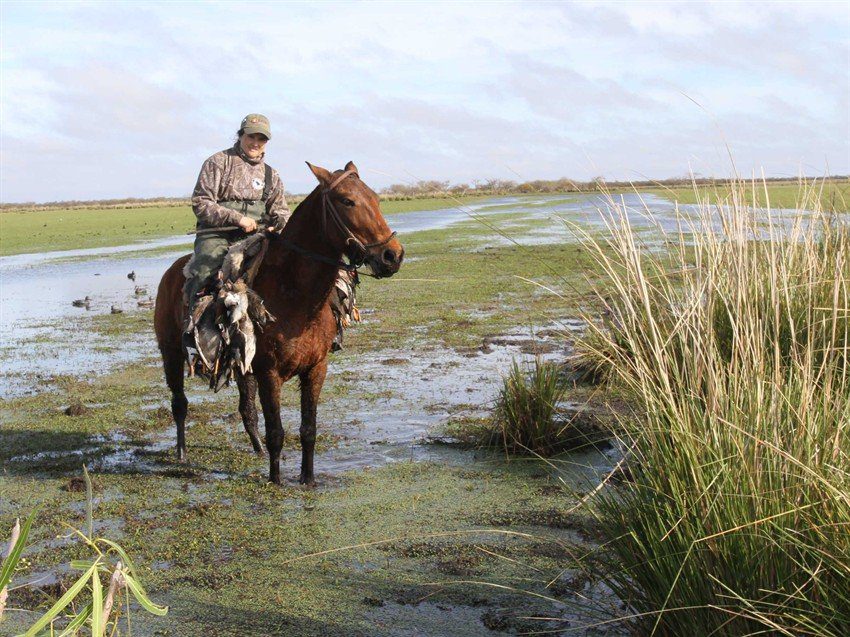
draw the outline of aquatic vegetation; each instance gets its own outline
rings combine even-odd
[[[522,364],[514,360],[511,369],[504,379],[494,411],[495,431],[491,435],[496,443],[503,447],[507,453],[550,455],[562,447],[565,424],[558,416],[558,404],[565,394],[567,387],[559,366],[552,362],[545,361],[538,357],[532,363]]]
[[[93,559],[73,560],[70,565],[72,570],[84,572],[74,582],[69,585],[62,596],[38,619],[26,631],[22,637],[33,637],[47,633],[52,635],[60,628],[54,624],[61,622],[62,636],[75,634],[87,625],[94,637],[115,633],[124,606],[129,617],[130,594],[144,610],[158,616],[164,616],[169,608],[153,604],[139,580],[135,566],[125,550],[111,539],[94,535],[92,479],[83,466],[87,500],[86,532],[73,528],[69,530],[81,539],[94,555]],[[17,522],[13,531],[13,543],[0,571],[0,598],[5,602],[6,589],[19,562],[37,511],[28,517],[22,528]],[[109,577],[109,583],[104,591],[101,575]],[[0,620],[4,610],[0,605]]]
[[[612,201],[606,243],[586,237],[585,243],[607,275],[599,294],[606,320],[589,322],[591,333],[584,341],[585,353],[640,405],[643,418],[621,424],[632,478],[615,489],[600,490],[596,511],[620,565],[610,573],[609,584],[628,605],[642,634],[790,634],[847,635],[850,631],[850,475],[846,470],[850,456],[850,356],[850,230],[841,216],[802,213],[780,219],[775,212],[747,207],[744,191],[759,186],[740,183],[724,206],[701,205],[698,221],[683,219],[678,233],[665,236],[667,251],[642,244],[623,209]]]

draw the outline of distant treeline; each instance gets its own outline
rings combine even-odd
[[[411,184],[393,184],[381,190],[381,194],[391,198],[408,197],[510,194],[597,192],[604,190],[693,187],[720,186],[728,185],[732,180],[727,178],[720,179],[714,178],[684,177],[655,180],[631,181],[609,181],[602,177],[597,177],[587,181],[578,181],[566,178],[520,182],[500,179],[490,179],[469,184],[464,183],[454,184],[448,181],[421,181]],[[841,181],[849,179],[845,174],[823,177],[765,178],[767,184],[795,184],[799,182],[825,181]]]
[[[468,183],[453,183],[449,181],[423,180],[408,184],[393,184],[379,191],[384,199],[410,199],[432,197],[472,196],[518,194],[596,192],[603,190],[662,188],[702,187],[711,186],[721,187],[733,181],[726,178],[679,177],[659,180],[627,181],[607,181],[602,176],[586,181],[578,181],[566,178],[520,182],[502,179],[490,179]],[[40,203],[31,202],[11,203],[0,203],[0,212],[32,211],[56,209],[176,207],[191,205],[189,197],[159,197],[155,198],[133,198],[98,200],[75,200]],[[766,178],[765,183],[774,184],[820,181],[842,181],[850,178],[847,174],[822,177]],[[307,195],[286,193],[289,204],[296,205]]]

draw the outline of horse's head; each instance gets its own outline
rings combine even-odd
[[[400,269],[405,250],[388,226],[381,212],[378,195],[362,181],[353,162],[348,162],[343,170],[332,172],[306,162],[318,180],[321,187],[323,230],[327,239],[354,263],[368,265],[376,277],[389,277]]]

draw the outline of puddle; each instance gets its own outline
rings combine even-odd
[[[569,353],[563,331],[580,328],[578,323],[556,323],[531,335],[527,328],[515,328],[478,349],[464,352],[441,348],[421,351],[384,350],[359,358],[356,367],[330,366],[329,379],[347,385],[342,396],[327,393],[319,408],[318,433],[338,439],[335,445],[315,455],[318,482],[331,487],[343,473],[401,462],[426,461],[459,466],[499,455],[493,452],[468,450],[455,445],[433,444],[434,429],[453,419],[488,415],[501,387],[503,375],[514,360],[531,361],[538,355],[546,359],[561,360]],[[162,473],[176,470],[171,458],[175,443],[174,427],[169,425],[160,431],[134,438],[118,433],[91,436],[77,449],[23,454],[9,458],[9,469],[18,471],[28,465],[49,465],[54,461],[67,464],[70,456],[89,462],[96,473]],[[240,418],[231,417],[239,401],[234,387],[227,391],[232,402],[212,424],[225,430],[234,454],[250,454],[248,440]],[[609,469],[616,461],[595,451],[574,455],[567,471],[571,481],[592,481],[599,472]],[[235,477],[226,471],[195,468],[191,461],[193,421],[186,422],[190,459],[186,469],[194,473],[200,471],[206,480],[220,480]],[[289,450],[281,464],[284,479],[295,481],[300,471],[300,452]],[[298,436],[299,411],[296,407],[283,407],[282,418],[288,440]],[[213,398],[197,382],[189,382],[188,394],[191,405]],[[258,460],[249,467],[238,471],[239,475],[266,471],[266,460]],[[168,401],[154,401],[149,409],[161,409]],[[374,399],[376,389],[389,390]],[[260,413],[260,432],[265,431]]]
[[[326,478],[353,470],[406,461],[428,461],[456,465],[468,464],[475,455],[486,456],[486,452],[463,450],[451,445],[437,445],[429,443],[429,435],[435,427],[455,418],[470,416],[485,416],[490,412],[502,383],[503,375],[513,360],[530,361],[537,355],[529,350],[530,342],[540,347],[544,359],[564,359],[568,352],[561,337],[550,328],[547,335],[532,337],[527,328],[518,328],[508,332],[482,350],[459,352],[447,349],[419,350],[414,357],[405,350],[384,350],[359,358],[354,371],[339,371],[332,364],[328,379],[341,376],[352,385],[346,398],[325,397],[319,407],[318,432],[343,437],[340,444],[316,456],[317,479],[321,482]],[[287,437],[298,436],[299,410],[287,407],[281,413]],[[281,466],[285,477],[298,476],[300,453],[289,453]],[[240,420],[226,424],[234,440],[247,444],[247,438]],[[373,400],[356,398],[379,389],[389,389],[393,395]],[[566,324],[558,323],[551,327],[563,330]],[[191,448],[191,432],[186,438]]]

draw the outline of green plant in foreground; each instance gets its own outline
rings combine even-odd
[[[601,299],[609,319],[604,326],[591,321],[585,354],[597,359],[642,407],[643,420],[621,423],[635,480],[599,494],[598,512],[621,568],[610,574],[609,583],[634,612],[640,633],[666,635],[850,635],[850,392],[850,229],[841,218],[799,212],[791,218],[778,218],[770,210],[751,210],[740,191],[724,207],[700,206],[696,218],[681,215],[679,233],[665,236],[667,251],[642,244],[622,207],[612,202],[608,243],[585,240],[608,279]]]
[[[133,562],[120,545],[106,538],[93,536],[93,505],[92,482],[87,470],[83,467],[87,493],[87,533],[71,528],[72,532],[81,538],[94,554],[92,559],[71,561],[71,569],[84,572],[50,608],[24,633],[22,637],[40,637],[44,635],[68,637],[78,634],[86,626],[93,637],[117,633],[121,606],[119,599],[123,593],[129,620],[130,593],[146,611],[159,616],[165,615],[169,608],[156,605],[149,598],[138,578]],[[3,564],[0,574],[0,592],[4,592],[20,559],[36,513],[34,511],[27,519]],[[60,630],[54,624],[61,615],[67,623]],[[105,590],[101,578],[102,574],[109,577],[109,583]],[[73,612],[67,613],[69,607],[75,608]],[[78,609],[74,603],[81,603]]]
[[[562,400],[567,387],[559,366],[555,363],[544,361],[538,357],[533,362],[524,365],[514,360],[510,371],[504,379],[497,401],[494,413],[497,440],[508,453],[550,455],[562,448],[564,423],[558,419],[558,403]]]

